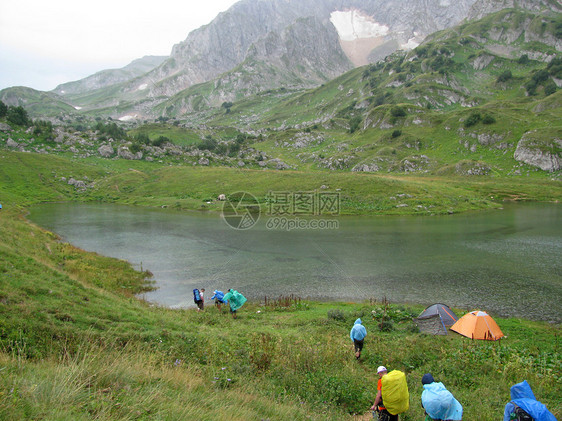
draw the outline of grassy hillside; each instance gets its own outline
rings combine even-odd
[[[560,326],[514,319],[496,319],[507,338],[498,343],[473,342],[452,333],[444,338],[417,334],[411,319],[423,309],[415,306],[387,305],[380,296],[363,303],[319,303],[290,298],[244,305],[237,319],[208,305],[205,311],[160,309],[132,297],[147,287],[146,274],[133,271],[127,263],[85,252],[59,241],[56,236],[27,222],[18,210],[8,207],[1,211],[0,277],[0,419],[166,419],[299,420],[327,420],[358,419],[351,414],[367,412],[376,391],[376,367],[381,364],[407,372],[411,409],[400,419],[417,421],[423,417],[419,403],[422,374],[430,372],[450,389],[464,406],[465,419],[498,420],[509,397],[509,386],[526,378],[537,396],[559,418],[562,414],[560,402],[562,355],[559,342]],[[369,332],[361,363],[355,361],[348,332],[357,316],[362,318]]]
[[[92,158],[78,160],[38,154],[2,151],[0,155],[0,199],[7,206],[26,206],[38,202],[68,200],[114,202],[128,204],[179,209],[220,211],[223,203],[217,200],[220,194],[228,195],[239,191],[246,191],[254,195],[266,210],[267,196],[270,191],[319,191],[323,190],[340,194],[340,214],[412,214],[425,215],[451,213],[483,209],[500,208],[504,200],[527,201],[560,201],[562,197],[562,183],[542,177],[530,177],[498,178],[489,176],[476,179],[454,176],[433,176],[360,174],[345,172],[244,170],[225,167],[170,166],[163,163]],[[84,181],[83,187],[69,184],[70,179]]]

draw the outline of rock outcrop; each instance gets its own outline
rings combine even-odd
[[[516,160],[539,168],[545,171],[553,172],[562,169],[562,133],[557,133],[554,137],[548,131],[532,131],[524,134],[518,144],[514,156]]]

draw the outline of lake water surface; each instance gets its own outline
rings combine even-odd
[[[503,316],[516,316],[562,322],[562,206],[551,204],[507,205],[504,210],[457,215],[422,217],[338,217],[338,229],[312,229],[288,231],[268,229],[267,218],[262,217],[257,225],[247,230],[232,230],[219,215],[194,212],[180,212],[105,204],[80,204],[65,203],[40,205],[31,209],[30,220],[59,234],[67,241],[84,249],[130,261],[136,267],[153,272],[158,290],[144,295],[145,299],[170,307],[193,307],[192,288],[206,288],[208,298],[214,289],[237,289],[250,299],[293,294],[306,299],[360,301],[371,298],[426,304],[440,302],[467,310],[481,309]]]

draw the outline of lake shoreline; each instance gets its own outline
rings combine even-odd
[[[204,287],[208,290],[235,288],[252,299],[296,295],[316,300],[356,301],[358,297],[384,297],[393,302],[431,303],[433,297],[449,305],[469,310],[480,309],[507,317],[525,315],[534,320],[558,321],[555,303],[539,306],[535,301],[545,294],[554,299],[558,280],[546,267],[555,264],[552,255],[560,245],[546,222],[557,220],[559,205],[541,204],[514,204],[506,207],[503,212],[480,212],[420,219],[406,216],[344,216],[338,230],[269,230],[263,221],[248,230],[233,230],[217,214],[193,212],[166,211],[116,204],[67,203],[59,205],[40,205],[44,226],[81,248],[128,261],[136,269],[149,270],[154,274],[157,290],[142,295],[147,301],[173,308],[188,308],[192,306],[191,289]],[[513,298],[509,291],[518,284],[525,285],[533,304],[532,309],[506,306]],[[488,284],[494,285],[494,294],[488,293]],[[40,224],[37,213],[32,220]],[[56,219],[48,223],[49,213]],[[58,209],[54,214],[47,209]],[[541,313],[550,308],[548,315]]]

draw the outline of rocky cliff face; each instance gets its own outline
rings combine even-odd
[[[477,0],[471,7],[466,16],[467,20],[480,19],[489,14],[508,8],[518,8],[530,11],[535,13],[548,12],[562,13],[562,4],[557,0]]]
[[[311,17],[310,23],[334,26],[330,20],[334,12],[356,11],[371,23],[388,28],[380,44],[393,45],[384,52],[390,52],[399,47],[407,48],[415,46],[429,33],[454,25],[462,20],[475,0],[392,0],[302,0],[298,1],[276,0],[244,0],[237,3],[227,11],[220,14],[209,24],[190,33],[186,40],[174,46],[170,58],[160,66],[127,88],[131,92],[139,89],[139,86],[148,86],[147,92],[148,97],[170,96],[194,84],[211,80],[241,64],[250,57],[274,61],[279,57],[267,55],[266,45],[285,45],[284,49],[291,49],[290,44],[294,45],[292,55],[305,66],[306,72],[301,72],[301,77],[310,81],[318,81],[318,65],[321,73],[328,75],[338,75],[349,69],[349,63],[341,60],[341,29],[338,37],[324,38],[325,30],[320,33],[314,32],[312,25],[306,40],[303,28],[299,32],[288,29],[298,27],[297,20]],[[357,41],[365,43],[365,38],[358,36]],[[293,41],[286,38],[295,34]],[[369,57],[369,50],[364,56]],[[392,39],[397,41],[389,44]]]

